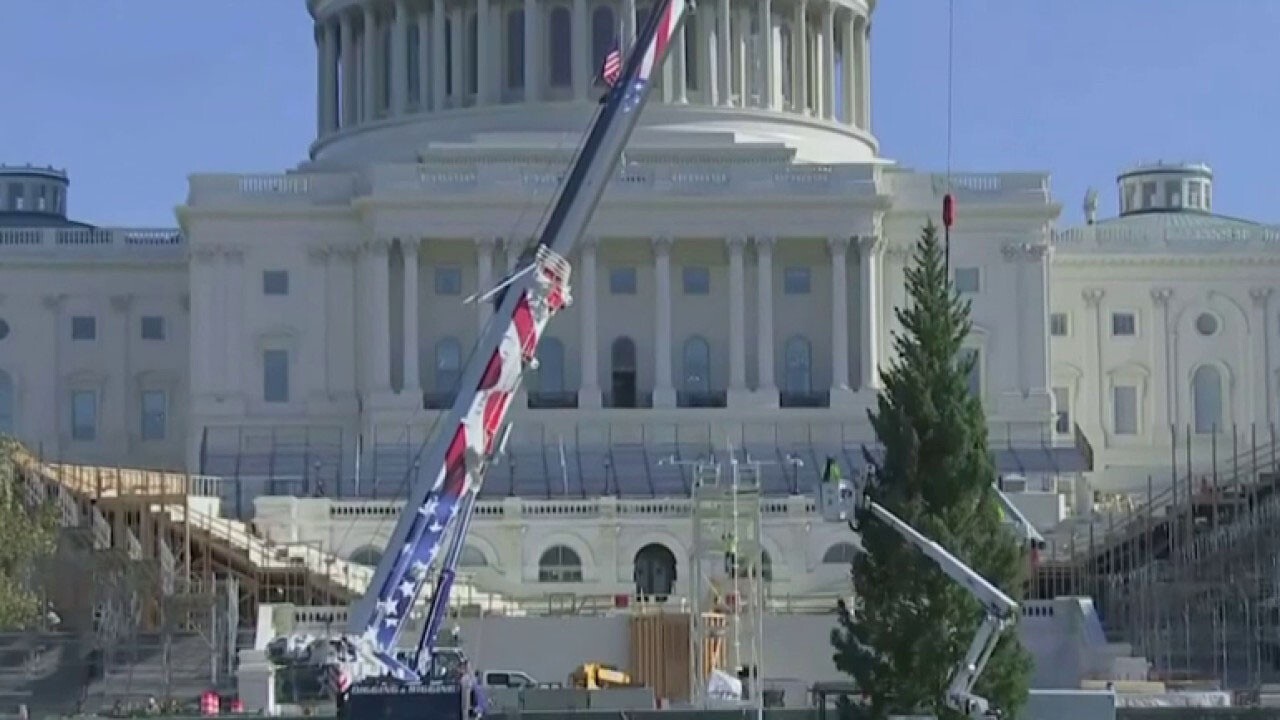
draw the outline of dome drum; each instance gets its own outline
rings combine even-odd
[[[309,5],[317,21],[317,139],[312,156],[320,161],[349,139],[362,138],[365,145],[371,131],[421,124],[412,134],[431,139],[440,131],[484,117],[487,130],[521,130],[540,115],[555,118],[559,107],[571,108],[572,126],[557,129],[582,131],[591,106],[605,89],[597,71],[620,35],[626,42],[654,5],[646,0],[477,0],[468,4],[439,0],[382,0],[357,3],[314,0]],[[783,140],[796,147],[815,141],[829,148],[853,139],[859,156],[874,157],[876,147],[870,132],[869,5],[837,0],[759,0],[731,4],[729,0],[702,0],[678,37],[660,77],[650,116],[663,106],[661,124],[698,132],[703,124],[737,127],[744,117],[755,117],[779,129],[763,132],[766,140]],[[802,130],[794,133],[786,127],[789,121]],[[761,17],[771,18],[763,33]]]

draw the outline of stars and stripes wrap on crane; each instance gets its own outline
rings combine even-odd
[[[485,465],[494,450],[511,401],[517,391],[523,371],[534,359],[539,341],[549,319],[571,302],[568,283],[570,272],[569,262],[543,246],[535,253],[533,278],[518,300],[502,340],[485,367],[469,409],[460,425],[453,429],[443,465],[430,491],[418,509],[405,542],[396,550],[400,555],[378,592],[375,611],[362,638],[378,650],[392,648],[429,575],[444,542],[444,536],[467,494],[478,492]],[[381,651],[374,652],[392,667],[400,665]]]
[[[651,41],[640,58],[639,66],[627,89],[627,94],[622,105],[622,112],[633,112],[639,105],[643,89],[649,84],[652,73],[666,56],[669,45],[685,11],[687,3],[682,0],[666,3],[657,21],[658,25]]]

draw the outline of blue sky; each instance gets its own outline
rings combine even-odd
[[[1114,212],[1113,178],[1120,169],[1142,159],[1188,159],[1208,161],[1217,175],[1214,203],[1219,213],[1280,222],[1274,169],[1280,169],[1280,148],[1274,129],[1280,116],[1280,42],[1280,2],[1258,0],[955,0],[955,96],[952,163],[956,171],[1041,170],[1050,171],[1066,222],[1078,222],[1083,194],[1091,184],[1101,190],[1104,216]],[[0,0],[5,7],[0,30],[0,162],[54,164],[72,173],[71,215],[104,225],[173,226],[172,208],[185,197],[187,175],[196,172],[269,172],[291,167],[304,157],[314,130],[315,63],[310,23],[301,0]],[[942,170],[946,162],[946,72],[947,6],[945,0],[881,0],[873,22],[873,125],[885,156],[913,167]]]

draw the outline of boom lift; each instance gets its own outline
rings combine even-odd
[[[447,614],[449,597],[476,500],[490,462],[502,452],[511,429],[505,417],[526,369],[536,368],[536,347],[550,318],[570,303],[568,256],[584,232],[616,168],[676,33],[680,31],[692,0],[659,0],[636,38],[620,74],[605,95],[536,243],[525,249],[510,276],[479,299],[495,305],[461,376],[457,397],[421,457],[431,481],[409,489],[409,498],[364,596],[352,608],[345,638],[324,643],[322,664],[338,677],[337,687],[350,686],[349,710],[352,717],[398,716],[400,704],[389,696],[416,697],[403,711],[438,718],[460,717],[466,702],[462,689],[467,661],[459,649],[438,648],[437,638]],[[434,588],[415,653],[397,653],[397,642],[421,593],[434,574]]]
[[[1015,622],[1019,613],[1019,604],[937,543],[931,540],[881,505],[870,499],[867,489],[874,477],[868,472],[859,482],[844,480],[822,483],[818,499],[825,521],[847,522],[852,531],[857,532],[854,509],[865,508],[878,520],[892,528],[904,539],[932,561],[950,578],[969,592],[983,606],[984,618],[959,665],[954,669],[949,679],[944,704],[948,707],[975,719],[1000,717],[1000,711],[991,708],[987,699],[974,694],[973,687],[995,649],[1001,633]]]

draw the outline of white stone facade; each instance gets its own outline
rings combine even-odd
[[[1149,193],[1142,172],[1122,177],[1126,216],[1053,235],[1059,207],[1042,173],[936,174],[913,172],[880,158],[870,128],[869,19],[874,3],[702,2],[573,261],[575,305],[549,327],[538,370],[514,412],[513,463],[495,496],[623,496],[645,481],[653,496],[682,494],[653,471],[669,453],[724,446],[766,448],[796,493],[801,461],[810,480],[833,449],[852,465],[872,434],[866,417],[891,345],[910,247],[949,189],[960,208],[951,253],[957,285],[973,302],[974,387],[988,408],[994,449],[1073,446],[1078,424],[1093,446],[1097,487],[1125,487],[1168,462],[1170,425],[1270,426],[1278,404],[1275,230],[1212,216],[1208,171],[1179,166],[1179,206]],[[396,495],[416,472],[412,453],[432,429],[488,310],[462,301],[496,284],[538,228],[601,92],[592,79],[619,13],[624,43],[635,31],[633,2],[367,2],[312,0],[318,43],[318,137],[306,164],[280,175],[193,175],[180,231],[101,230],[65,220],[65,175],[17,167],[0,175],[0,428],[67,460],[176,467],[242,479],[235,506],[245,512],[256,493]],[[776,520],[774,558],[788,579],[812,572],[831,542],[794,537],[810,521],[801,515]],[[506,567],[503,582],[523,582],[545,548],[529,539],[516,549],[482,521],[475,534]],[[661,519],[633,531],[597,574],[604,593],[629,580],[621,564]],[[595,552],[609,520],[589,513],[580,543]],[[1117,315],[1132,314],[1132,332],[1110,332]],[[471,22],[494,32],[453,34]],[[824,582],[816,574],[795,586],[804,591]]]

